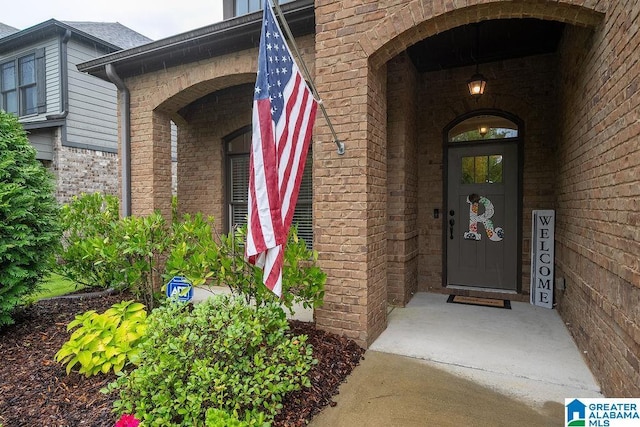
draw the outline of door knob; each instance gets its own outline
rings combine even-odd
[[[453,233],[455,222],[455,221],[452,217],[449,221],[449,225],[450,225],[449,229],[450,233],[450,239],[453,240],[454,238]]]

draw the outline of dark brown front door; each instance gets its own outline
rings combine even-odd
[[[448,199],[446,227],[446,263],[447,285],[454,285],[515,291],[518,287],[517,273],[518,205],[518,144],[512,142],[504,143],[487,143],[448,148]]]

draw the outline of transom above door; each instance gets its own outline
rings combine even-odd
[[[446,285],[513,291],[519,290],[519,265],[520,217],[519,152],[521,143],[519,126],[507,117],[490,114],[479,114],[459,121],[448,129],[446,145],[446,196],[447,204],[445,212],[444,237],[446,252]]]

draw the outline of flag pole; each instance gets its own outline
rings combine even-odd
[[[305,75],[305,78],[311,89],[314,97],[317,101],[330,129],[337,147],[337,153],[342,156],[345,152],[345,143],[339,140],[322,100],[319,95],[309,71],[298,49],[297,45],[277,0],[273,0],[273,6],[275,9],[279,17],[285,32],[292,46],[299,63],[300,64]],[[265,0],[265,7],[272,2],[272,0]]]

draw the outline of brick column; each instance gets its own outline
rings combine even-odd
[[[342,157],[338,155],[326,122],[322,116],[318,116],[314,136],[314,188],[315,248],[319,251],[321,267],[328,273],[324,306],[316,311],[317,325],[326,330],[353,338],[361,345],[367,346],[386,328],[386,170],[386,66],[370,71],[368,62],[357,42],[358,36],[350,30],[351,21],[355,21],[355,6],[349,9],[348,2],[316,2],[316,84],[340,139],[345,142],[346,152]]]
[[[158,112],[137,110],[132,109],[131,144],[132,215],[147,215],[158,209],[167,218],[171,218],[171,135],[170,118],[164,114]]]
[[[407,55],[403,53],[389,62],[387,87],[388,97],[388,111],[387,115],[388,133],[387,167],[388,181],[388,204],[387,245],[388,250],[387,279],[388,283],[387,298],[391,305],[405,306],[417,289],[418,241],[417,210],[417,167],[416,132],[417,72]]]

